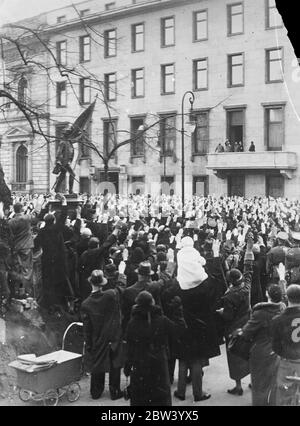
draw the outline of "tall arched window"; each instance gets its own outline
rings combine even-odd
[[[16,156],[16,182],[20,183],[24,183],[27,182],[28,166],[28,151],[26,147],[27,146],[22,145],[17,149]]]
[[[19,81],[18,86],[18,101],[22,103],[25,103],[26,101],[28,85],[27,79],[26,79],[23,75]]]

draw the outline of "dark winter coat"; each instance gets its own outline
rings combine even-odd
[[[252,388],[252,402],[253,406],[264,406],[268,405],[268,399],[269,393],[275,382],[279,358],[272,350],[271,325],[272,319],[281,312],[285,307],[285,305],[281,303],[258,303],[253,309],[250,320],[247,323],[243,328],[243,334],[244,338],[253,342],[250,354],[250,369]]]
[[[275,317],[272,321],[272,347],[275,353],[279,355],[282,358],[289,360],[300,360],[300,334],[299,325],[300,311],[300,307],[296,306],[289,306],[279,315]]]
[[[138,269],[139,263],[143,262],[145,259],[145,254],[141,247],[135,247],[132,251],[131,255],[126,265],[125,274],[127,277],[127,286],[129,287],[136,283],[138,279],[138,276],[136,270]]]
[[[122,301],[123,326],[123,331],[125,331],[131,315],[131,310],[135,303],[136,298],[141,291],[147,291],[151,293],[154,299],[156,304],[161,305],[160,297],[160,293],[162,288],[164,284],[164,280],[153,281],[149,278],[145,277],[142,281],[139,281],[135,284],[125,289],[123,294]]]
[[[187,325],[187,329],[182,339],[181,350],[178,356],[184,359],[208,359],[220,355],[220,351],[218,343],[218,338],[214,307],[216,303],[215,292],[215,283],[213,279],[209,277],[197,287],[187,290],[180,289],[179,296],[182,302],[185,321]]]
[[[56,225],[47,225],[42,229],[40,230],[34,241],[36,248],[42,248],[42,256],[41,260],[42,264],[42,304],[46,306],[63,303],[63,297],[70,294],[66,282],[67,265],[66,264],[66,253],[62,233]]]
[[[237,329],[241,328],[245,325],[249,318],[250,310],[250,294],[253,275],[253,263],[248,261],[245,266],[244,273],[244,279],[241,285],[229,288],[223,297],[223,304],[224,310],[222,316],[223,320],[225,324],[225,333],[227,336]]]
[[[167,350],[169,339],[174,338],[184,331],[185,324],[183,317],[174,318],[174,322],[163,316],[160,307],[156,306],[149,308],[144,308],[139,306],[135,306],[132,312],[132,316],[127,329],[126,338],[128,349],[128,357],[126,365],[127,370],[131,369],[130,382],[130,401],[132,406],[171,406],[171,397]]]
[[[9,222],[9,226],[11,230],[13,238],[13,250],[15,251],[32,249],[34,246],[33,242],[33,238],[31,228],[31,218],[29,215],[25,215],[18,212]]]
[[[76,246],[76,248],[78,256],[79,258],[88,248],[89,238],[82,238],[82,236]]]
[[[84,336],[86,344],[86,349],[91,359],[91,372],[95,374],[110,371],[110,351],[112,354],[113,368],[121,368],[123,364],[123,348],[121,322],[121,316],[119,292],[111,289],[103,292],[99,291],[93,293],[81,304],[81,315],[84,327]]]
[[[253,273],[253,261],[246,261],[244,268],[244,279],[241,285],[229,288],[223,298],[223,302],[224,310],[222,316],[223,322],[224,320],[226,343],[228,347],[229,336],[232,332],[243,327],[248,321],[250,313],[250,295]],[[249,362],[233,354],[227,350],[227,356],[230,378],[234,380],[239,380],[245,377],[249,374]]]
[[[102,269],[104,268],[105,260],[108,256],[108,251],[111,246],[116,243],[116,237],[112,233],[100,247],[86,250],[80,257],[79,262],[80,286],[80,293],[83,300],[90,294],[91,289],[90,285],[87,280],[91,274],[93,270]]]

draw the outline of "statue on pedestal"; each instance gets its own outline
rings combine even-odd
[[[97,97],[96,95],[94,102],[89,105],[89,107],[84,110],[75,121],[72,126],[64,131],[58,147],[56,158],[56,164],[53,170],[54,174],[58,175],[57,179],[54,186],[54,189],[56,193],[62,192],[61,187],[66,177],[66,174],[69,173],[69,194],[73,194],[73,186],[75,178],[75,173],[71,166],[74,156],[74,142],[79,144],[86,143],[89,147],[91,143],[87,134],[86,129],[91,120],[92,115],[94,110]]]
[[[54,186],[54,191],[57,193],[62,192],[61,187],[66,178],[66,174],[69,173],[69,194],[73,194],[73,188],[75,177],[74,171],[71,166],[74,158],[74,148],[73,144],[70,139],[68,139],[69,134],[70,130],[64,131],[63,138],[59,144],[57,153],[56,158],[56,164],[53,170],[53,173],[58,175],[57,179]]]

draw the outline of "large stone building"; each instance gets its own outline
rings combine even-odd
[[[113,145],[134,136],[134,141],[118,149],[109,163],[109,179],[121,194],[131,193],[143,185],[146,192],[159,193],[161,181],[169,182],[176,193],[181,194],[182,141],[181,136],[182,100],[186,91],[193,91],[195,98],[193,106],[197,124],[195,132],[187,122],[190,108],[188,93],[184,99],[185,192],[187,196],[203,194],[300,197],[300,170],[298,164],[300,125],[300,76],[297,60],[273,0],[154,0],[148,1],[118,0],[114,2],[89,0],[71,7],[55,10],[21,23],[26,27],[43,29],[38,33],[50,50],[42,48],[31,32],[23,42],[35,60],[25,66],[18,67],[16,57],[10,53],[10,44],[4,41],[5,83],[15,75],[11,86],[22,100],[26,96],[43,110],[43,130],[51,136],[59,135],[64,124],[73,121],[99,94],[89,128],[89,136],[101,154],[108,152]],[[40,135],[33,136],[27,121],[13,105],[5,111],[5,120],[0,121],[1,141],[1,161],[8,181],[14,190],[49,191],[56,179],[51,172],[55,162],[55,143],[48,142]],[[85,145],[78,150],[76,171],[78,191],[95,193],[103,191],[104,170],[102,158],[92,149]],[[215,153],[216,147],[227,139],[233,142],[242,141],[245,152]],[[65,66],[69,71],[61,74],[56,64]],[[252,140],[256,146],[255,152],[248,152]],[[46,67],[36,67],[40,60]]]

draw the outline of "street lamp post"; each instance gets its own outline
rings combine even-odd
[[[181,155],[182,159],[182,167],[181,165],[182,173],[182,217],[184,217],[184,213],[185,193],[185,157],[184,136],[185,131],[184,124],[184,103],[186,95],[190,95],[189,100],[191,108],[191,112],[193,109],[193,105],[195,100],[195,96],[193,92],[191,91],[186,91],[183,96],[182,98],[181,113],[182,120],[181,135],[181,141],[182,147],[181,145],[182,151]]]

